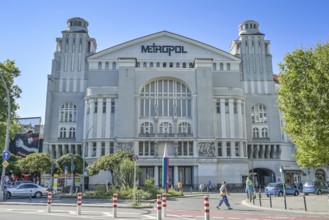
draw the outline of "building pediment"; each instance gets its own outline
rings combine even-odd
[[[197,58],[211,58],[215,61],[234,62],[240,62],[240,59],[234,56],[229,53],[204,43],[179,35],[166,31],[163,31],[132,40],[109,48],[101,51],[87,58],[89,62],[108,61],[114,61],[124,57],[135,58],[140,61],[161,60],[186,61],[193,61]]]

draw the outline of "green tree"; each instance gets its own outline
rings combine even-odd
[[[74,156],[74,160],[73,162],[74,168],[73,173],[77,173],[82,174],[83,166],[83,160],[81,156],[77,154],[76,154],[69,153],[62,156],[58,159],[56,161],[56,167],[60,173],[61,172],[64,173],[65,171],[65,166],[69,167],[68,168],[68,172],[71,173],[71,157]]]
[[[88,166],[88,174],[90,175],[94,175],[98,174],[101,170],[105,170],[110,172],[113,178],[112,179],[112,184],[114,185],[116,181],[115,178],[114,171],[116,167],[120,167],[119,166],[124,159],[127,159],[132,160],[133,154],[125,151],[118,151],[114,154],[109,154],[101,157]],[[121,181],[119,180],[118,180],[119,182]]]
[[[302,167],[319,167],[329,165],[329,44],[318,44],[315,48],[307,49],[298,49],[285,56],[284,62],[280,64],[280,72],[279,79],[280,83],[279,96],[279,107],[283,114],[283,118],[285,122],[284,129],[292,141],[296,145],[296,149],[295,157],[298,164]]]
[[[18,159],[17,165],[22,172],[23,173],[27,173],[32,175],[33,176],[37,176],[39,179],[39,185],[40,183],[41,178],[41,173],[48,172],[51,166],[51,160],[49,154],[45,153],[34,153],[26,156],[26,157],[19,160]]]
[[[132,187],[133,187],[134,171],[134,164],[135,162],[130,159],[126,158],[124,159],[123,159],[119,165],[120,166],[116,166],[113,171],[113,177],[116,181],[117,184],[121,186]],[[136,177],[138,177],[142,172],[142,170],[138,167],[136,167]]]
[[[5,88],[4,83],[6,83],[10,98],[11,113],[10,118],[11,119],[10,126],[10,134],[12,138],[16,132],[20,129],[15,120],[17,117],[16,112],[20,106],[16,103],[16,99],[20,98],[21,90],[18,86],[14,84],[14,78],[20,76],[20,70],[15,65],[15,61],[6,60],[6,61],[0,64],[0,72],[3,73],[4,82],[0,78],[0,151],[2,152],[4,149],[6,133],[7,122],[8,116],[8,106],[7,93]]]
[[[13,154],[12,153],[8,161],[9,164],[6,169],[6,175],[10,175],[8,174],[12,173],[19,176],[21,174],[21,170],[19,168],[16,164],[17,164],[20,159],[21,161],[21,157],[17,156]],[[0,170],[2,173],[2,165],[3,161],[4,161],[2,157],[0,159]]]

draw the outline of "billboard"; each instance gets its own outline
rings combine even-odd
[[[10,147],[9,149],[11,153],[16,155],[17,156],[24,157],[31,153],[42,152],[42,148],[41,129],[41,117],[35,117],[31,118],[18,118],[17,123],[21,126],[21,130],[16,134],[14,139],[10,143]]]

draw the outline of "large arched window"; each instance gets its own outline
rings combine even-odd
[[[267,138],[268,136],[268,129],[266,128],[262,128],[262,136],[263,138]]]
[[[140,117],[155,117],[153,116],[162,117],[180,117],[191,118],[191,108],[192,96],[190,91],[188,87],[183,83],[174,79],[158,79],[160,80],[155,80],[149,83],[142,88],[140,95]]]
[[[66,129],[67,128],[64,127],[60,128],[60,133],[59,137],[62,138],[66,138]]]
[[[153,133],[153,124],[149,122],[144,122],[143,124],[142,122],[141,129],[141,133],[144,134],[148,134]]]
[[[253,138],[259,138],[259,129],[257,128],[253,128]]]
[[[191,131],[191,126],[190,124],[186,122],[183,122],[179,124],[178,129],[178,133],[183,134],[189,134],[193,133]]]
[[[75,104],[71,103],[66,103],[62,105],[60,109],[60,122],[76,122],[77,116],[77,108]]]
[[[75,135],[76,131],[75,133],[75,128],[71,127],[69,130],[69,138],[75,138]]]
[[[267,113],[266,106],[262,104],[257,104],[252,106],[251,111],[252,123],[267,123]]]
[[[162,124],[161,122],[159,129],[160,127],[160,133],[161,133],[165,134],[172,133],[172,124],[168,122],[163,122]]]

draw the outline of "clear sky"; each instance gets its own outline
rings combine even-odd
[[[329,43],[329,0],[301,0],[234,0],[105,0],[79,1],[58,0],[54,1],[36,0],[11,0],[1,2],[0,23],[0,62],[9,59],[14,60],[21,71],[21,76],[14,81],[22,90],[21,97],[18,101],[20,108],[18,112],[20,117],[41,117],[44,122],[47,81],[47,75],[51,73],[51,64],[56,46],[56,38],[62,36],[61,31],[66,30],[66,21],[73,17],[81,17],[89,22],[89,36],[96,39],[98,52],[109,47],[140,37],[164,30],[188,37],[205,43],[229,52],[231,41],[238,38],[238,25],[246,20],[255,20],[259,22],[260,32],[264,33],[266,39],[271,41],[271,51],[273,58],[273,69],[275,74],[279,72],[278,63],[283,61],[284,55],[296,49],[313,47],[318,43]]]

